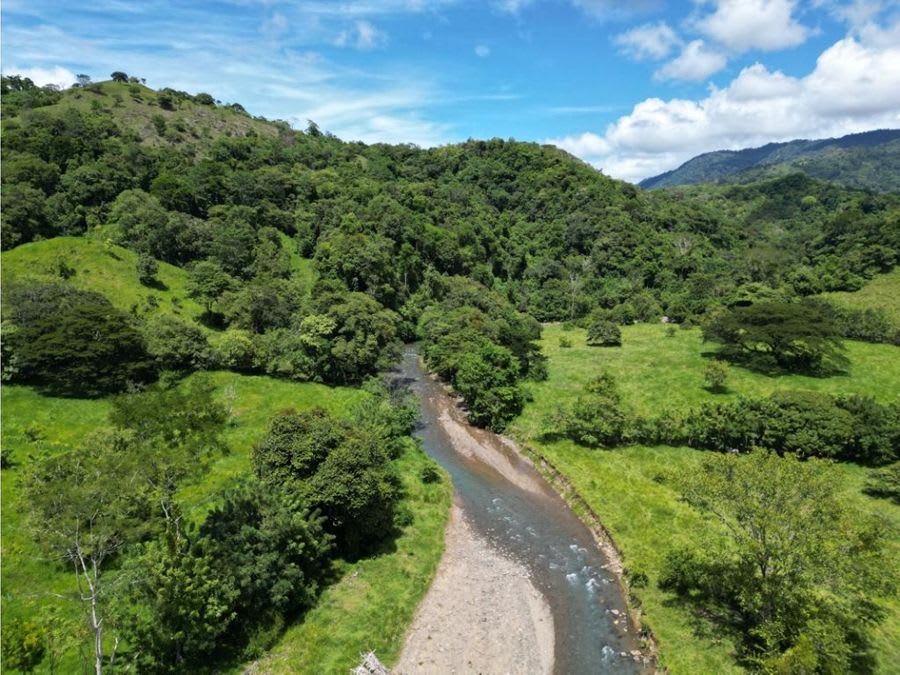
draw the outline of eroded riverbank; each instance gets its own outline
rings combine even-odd
[[[406,348],[399,375],[418,397],[423,416],[417,433],[427,451],[452,475],[455,491],[455,512],[442,565],[410,632],[398,669],[402,672],[486,672],[630,673],[653,672],[648,655],[641,649],[639,637],[628,616],[622,593],[609,559],[599,549],[591,533],[533,466],[511,443],[498,435],[468,426],[454,399],[423,371],[415,348]],[[532,651],[514,646],[519,633],[530,637]],[[482,583],[499,586],[495,595],[478,591]],[[494,564],[510,574],[492,579]],[[469,553],[452,550],[457,545],[469,546]],[[529,658],[529,668],[514,659]],[[469,607],[485,601],[493,607]],[[546,660],[547,643],[553,658]],[[457,624],[454,613],[464,616]]]

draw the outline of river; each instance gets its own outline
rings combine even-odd
[[[632,655],[641,648],[636,628],[629,622],[621,588],[591,533],[530,463],[498,435],[466,425],[451,396],[423,370],[417,349],[409,344],[404,350],[398,377],[410,387],[419,402],[422,414],[416,433],[426,451],[450,474],[455,490],[455,501],[473,528],[501,554],[521,564],[551,608],[555,638],[553,672],[567,675],[652,672],[652,667],[636,662]]]

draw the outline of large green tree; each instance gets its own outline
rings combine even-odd
[[[894,583],[885,543],[883,525],[845,505],[840,478],[827,463],[759,451],[746,456],[712,455],[698,468],[679,476],[674,484],[689,504],[712,517],[718,525],[701,543],[672,553],[660,584],[683,595],[701,613],[733,630],[742,644],[746,662],[773,672],[854,672],[866,667],[868,631],[883,615],[878,600],[890,593]]]
[[[77,396],[95,396],[122,390],[130,383],[146,382],[154,376],[154,366],[146,351],[145,342],[132,317],[118,310],[104,297],[96,293],[76,290],[56,284],[39,284],[13,288],[6,298],[11,306],[11,320],[17,329],[11,335],[11,353],[15,356],[18,380],[38,384],[54,394]]]
[[[749,364],[756,367],[776,367],[792,371],[816,373],[847,367],[848,363],[836,322],[820,307],[812,304],[763,302],[746,306],[738,306],[712,316],[703,328],[703,339],[724,345],[723,355],[735,357],[745,357]]]

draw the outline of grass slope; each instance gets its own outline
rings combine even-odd
[[[146,86],[107,81],[96,84],[97,90],[70,89],[65,91],[60,102],[42,109],[52,113],[73,107],[87,113],[98,107],[114,114],[121,128],[138,136],[146,146],[177,145],[192,149],[197,156],[204,157],[209,154],[211,140],[218,136],[245,136],[255,134],[261,136],[277,136],[280,128],[271,122],[254,118],[225,106],[206,106],[187,100],[175,100],[173,110],[166,110],[158,106],[159,93]],[[153,121],[154,116],[160,116],[166,124],[162,134],[158,131]]]
[[[702,540],[711,524],[683,503],[659,478],[678,470],[689,470],[702,460],[703,452],[685,448],[635,446],[607,451],[582,448],[569,441],[548,442],[540,439],[545,418],[558,405],[574,400],[587,381],[606,368],[616,377],[625,400],[641,413],[656,413],[666,408],[685,409],[708,400],[727,400],[741,394],[762,396],[779,389],[803,389],[832,392],[869,393],[886,402],[900,398],[900,360],[895,346],[848,343],[848,355],[853,365],[848,375],[830,378],[812,378],[800,376],[769,377],[733,367],[727,394],[713,395],[703,388],[702,369],[711,346],[703,344],[698,330],[678,331],[668,338],[662,325],[637,325],[623,328],[622,348],[587,347],[583,330],[564,331],[559,325],[545,326],[542,347],[549,360],[549,379],[530,385],[533,400],[514,424],[513,433],[543,455],[566,476],[612,534],[629,569],[646,572],[651,583],[635,591],[642,604],[646,621],[659,641],[663,665],[673,673],[736,673],[733,642],[693,617],[674,597],[655,587],[666,552],[686,542]],[[879,513],[900,534],[900,508],[885,501],[872,499],[860,493],[867,471],[859,466],[841,464],[849,497],[861,510]],[[890,605],[888,618],[874,635],[882,673],[890,672],[892,664],[900,663],[900,603]],[[570,349],[559,348],[559,339],[564,335],[574,343]],[[900,535],[893,540],[900,560]]]
[[[896,325],[900,325],[900,266],[891,272],[874,278],[863,286],[860,290],[853,292],[838,292],[826,293],[821,296],[837,305],[851,309],[864,309],[871,308],[882,309]]]
[[[408,504],[414,519],[396,543],[396,549],[357,564],[362,573],[353,578],[347,567],[344,579],[325,593],[322,605],[301,624],[312,627],[318,616],[325,626],[348,626],[343,652],[297,651],[304,639],[301,627],[300,642],[292,644],[293,627],[280,644],[289,651],[293,665],[313,673],[329,670],[326,659],[343,657],[342,664],[358,657],[358,644],[369,644],[390,656],[399,648],[399,638],[441,555],[444,525],[449,512],[449,482],[424,487],[418,477],[422,465],[429,461],[419,450],[409,449],[400,464],[410,496]],[[2,391],[2,447],[13,452],[14,467],[2,470],[2,587],[2,611],[4,619],[29,618],[40,620],[50,610],[57,609],[64,618],[79,626],[81,617],[71,572],[44,557],[25,529],[19,482],[30,459],[60,452],[75,446],[84,435],[107,423],[108,401],[48,398],[25,386],[3,386]],[[232,410],[232,419],[224,434],[229,452],[216,460],[202,483],[186,487],[181,496],[192,518],[200,519],[212,505],[214,492],[234,477],[250,471],[250,448],[265,434],[271,416],[285,408],[307,409],[317,405],[342,416],[366,394],[359,390],[291,382],[225,372],[210,373],[221,397]],[[67,646],[58,671],[73,672],[81,670],[77,641]],[[366,610],[356,600],[359,583],[368,585]]]
[[[99,292],[108,298],[118,308],[147,318],[167,314],[189,321],[195,321],[203,312],[202,306],[187,296],[187,273],[182,269],[159,261],[158,287],[143,286],[138,280],[137,267],[138,255],[130,250],[87,237],[57,237],[51,239],[28,243],[2,253],[2,285],[33,279],[43,281],[62,281],[59,271],[61,262],[76,272],[67,282],[78,288]]]

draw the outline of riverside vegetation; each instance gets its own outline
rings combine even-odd
[[[900,249],[900,196],[850,189],[796,174],[742,186],[646,192],[603,175],[556,148],[496,139],[430,149],[342,142],[311,122],[304,132],[251,116],[241,106],[169,89],[154,91],[118,71],[111,80],[58,91],[3,77],[3,582],[4,666],[68,671],[88,662],[98,672],[132,665],[147,672],[232,668],[251,659],[312,672],[348,669],[363,648],[378,646],[390,661],[440,555],[450,487],[408,436],[416,415],[402,396],[378,382],[403,341],[420,340],[427,365],[461,393],[473,424],[525,434],[568,476],[639,567],[629,576],[672,672],[870,669],[890,661],[897,622],[889,552],[896,549],[896,505],[860,493],[867,466],[880,467],[868,492],[890,496],[897,441],[896,316],[864,295],[890,277]],[[774,495],[786,505],[780,532],[806,532],[805,550],[829,550],[818,571],[835,582],[826,586],[789,566],[773,576],[751,565],[754,541],[735,535],[762,513],[734,510],[742,495],[723,489],[727,470],[752,492],[772,474]],[[727,371],[705,390],[698,324]],[[699,533],[718,547],[720,567],[668,544],[687,544]],[[836,505],[815,514],[845,536],[842,544],[803,520],[815,499]],[[752,454],[708,463],[685,446]],[[583,322],[591,345],[579,329],[541,328],[548,321]],[[890,527],[865,529],[869,511],[884,516]],[[695,470],[696,481],[661,471],[663,466]],[[653,336],[643,355],[632,351],[642,336]],[[809,598],[819,594],[830,600],[814,612]]]

